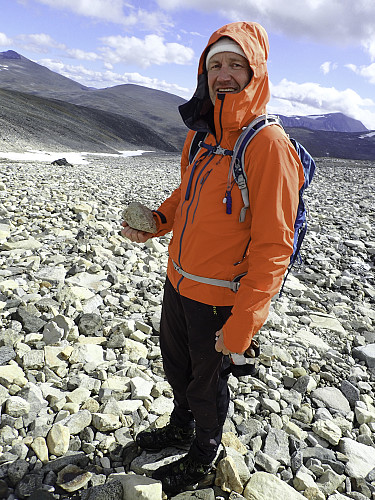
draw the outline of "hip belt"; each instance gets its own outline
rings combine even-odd
[[[172,260],[174,268],[179,274],[188,279],[205,284],[210,285],[228,288],[234,292],[238,291],[240,284],[240,280],[246,273],[241,274],[237,276],[231,281],[227,280],[223,280],[198,276],[185,271]]]

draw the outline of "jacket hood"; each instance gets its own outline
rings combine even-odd
[[[269,49],[268,37],[264,28],[257,23],[235,22],[226,25],[214,32],[211,36],[200,58],[198,70],[198,81],[197,88],[192,98],[186,103],[179,107],[180,113],[187,127],[193,130],[203,130],[212,132],[217,121],[220,107],[220,118],[224,127],[230,130],[238,130],[247,125],[256,117],[266,112],[266,106],[270,97],[269,83],[267,67],[267,61]],[[239,44],[246,56],[253,74],[251,81],[242,91],[236,94],[222,94],[223,99],[217,99],[214,108],[209,96],[205,64],[206,56],[211,45],[224,36],[232,39]]]

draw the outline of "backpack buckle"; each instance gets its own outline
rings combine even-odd
[[[217,145],[214,149],[214,153],[220,155],[225,155],[227,150],[222,147],[221,145]]]

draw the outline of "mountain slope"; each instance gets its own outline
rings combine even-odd
[[[187,130],[179,115],[178,108],[185,100],[172,94],[140,86],[128,84],[115,86],[105,89],[93,89],[80,84],[31,61],[14,51],[0,52],[0,88],[14,90],[44,97],[56,99],[121,115],[136,120],[153,131],[177,149],[181,149],[186,136]]]
[[[10,50],[5,52],[0,52],[0,87],[6,89],[55,98],[57,93],[88,90],[88,88],[70,79],[56,73],[43,66],[33,62],[14,51]]]
[[[300,128],[286,128],[286,132],[292,137],[299,141],[310,153],[313,157],[328,157],[345,159],[364,160],[370,160],[375,161],[375,133],[370,133],[356,132],[352,133],[323,131],[319,130],[312,130]]]
[[[302,128],[307,128],[313,130],[321,130],[341,132],[363,132],[368,130],[359,120],[356,120],[347,116],[342,113],[329,113],[327,114],[319,115],[297,116],[285,116],[279,115],[285,127]]]
[[[23,57],[14,51],[0,52],[0,89],[8,89],[0,91],[0,149],[15,150],[15,146],[33,148],[68,148],[76,150],[105,151],[138,147],[148,150],[181,151],[187,130],[178,114],[178,106],[185,101],[181,98],[168,93],[131,84],[116,86],[104,89],[92,89],[79,84]],[[375,135],[362,133],[367,131],[363,124],[340,113],[333,113],[326,115],[299,117],[281,117],[287,132],[301,142],[316,158],[329,156],[338,158],[375,160]]]
[[[40,149],[69,149],[77,151],[106,152],[115,152],[119,150],[136,149],[171,151],[175,151],[175,147],[165,141],[151,129],[134,120],[119,115],[55,100],[9,90],[0,89],[0,151],[15,151],[23,148]]]

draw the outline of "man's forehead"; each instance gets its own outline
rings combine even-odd
[[[224,51],[213,55],[210,59],[209,63],[211,64],[212,61],[219,61],[224,58],[231,60],[237,60],[246,61],[247,63],[247,59],[241,55],[233,52]]]

